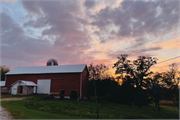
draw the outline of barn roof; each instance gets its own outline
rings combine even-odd
[[[25,67],[17,67],[5,74],[7,75],[22,74],[42,74],[57,73],[81,73],[84,69],[86,66],[86,64],[81,64],[77,65],[64,65],[48,66],[41,66]]]
[[[28,86],[37,86],[34,82],[30,81],[27,81],[19,80],[15,82],[11,85],[13,86],[15,83],[21,82]]]

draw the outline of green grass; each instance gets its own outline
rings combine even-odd
[[[5,108],[10,112],[13,117],[13,119],[82,119],[80,118],[85,119],[84,117],[74,116],[65,115],[61,113],[57,114],[50,113],[36,110],[32,109],[27,109],[25,106],[25,100],[20,100],[22,101],[3,101],[1,102],[1,106]]]
[[[96,118],[96,105],[94,101],[80,101],[66,100],[62,100],[54,99],[56,100],[47,101],[49,100],[37,101],[39,100],[34,101],[34,104],[30,110],[26,106],[25,108],[26,100],[18,101],[2,101],[2,106],[8,109],[14,117],[14,119],[49,119],[47,118],[54,119],[66,119],[66,118],[70,119],[75,118],[73,119],[78,119],[82,118],[86,119],[91,118],[89,119]],[[131,106],[106,102],[101,102],[103,103],[98,103],[99,113],[99,117],[102,119],[127,119],[129,118],[138,119],[142,118],[147,119],[178,119],[179,117],[179,111],[177,107],[165,106],[161,106],[161,111],[158,111],[156,107],[153,105],[147,106],[143,106],[141,109],[136,106]]]

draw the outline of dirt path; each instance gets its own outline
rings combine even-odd
[[[16,97],[18,98],[6,98],[0,99],[0,101],[8,101],[17,100],[21,100],[31,98],[33,97],[18,97],[20,98]]]
[[[0,107],[0,119],[2,120],[6,120],[13,119],[13,118],[10,113],[10,112],[6,110],[6,109],[1,106]]]
[[[6,120],[13,119],[13,117],[10,113],[10,112],[6,110],[6,109],[1,106],[0,107],[0,120]],[[29,98],[32,98],[30,97],[22,97],[18,98],[6,98],[0,99],[0,101],[8,101],[17,100],[21,100]]]

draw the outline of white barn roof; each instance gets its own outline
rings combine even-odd
[[[64,65],[48,66],[41,66],[25,67],[17,67],[5,74],[7,75],[22,74],[39,74],[54,73],[81,73],[84,69],[86,65],[87,64],[81,64],[77,65]]]
[[[37,86],[34,82],[30,81],[27,81],[20,80],[16,81],[16,82],[11,85],[13,85],[19,82],[19,83],[23,82],[22,83],[28,86]]]

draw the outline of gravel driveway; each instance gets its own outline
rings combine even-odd
[[[1,106],[0,107],[0,119],[2,120],[6,120],[13,119],[13,118],[10,113],[10,112],[6,110],[6,109]]]

